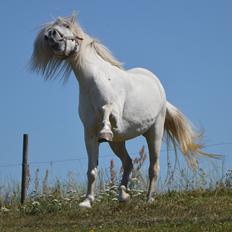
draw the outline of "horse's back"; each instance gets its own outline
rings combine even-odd
[[[126,71],[130,73],[141,74],[152,76],[155,76],[152,72],[147,69],[139,67],[134,67],[136,68],[129,69]]]
[[[159,100],[162,102],[164,99],[166,102],[166,98],[164,89],[160,81],[157,76],[150,71],[144,68],[135,68],[127,70],[127,73],[130,74],[131,82],[133,86],[133,89],[137,90],[137,94],[141,95],[145,95],[143,97],[150,99],[154,101]],[[143,99],[143,100],[147,101],[144,99]]]

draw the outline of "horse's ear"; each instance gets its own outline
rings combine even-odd
[[[71,23],[75,23],[76,21],[77,16],[77,12],[75,11],[73,11],[71,17],[70,16],[70,21]]]
[[[61,22],[62,21],[62,17],[58,16],[57,21],[57,22]]]

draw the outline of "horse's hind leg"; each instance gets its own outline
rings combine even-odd
[[[98,141],[101,142],[109,142],[113,140],[113,133],[111,129],[110,116],[112,112],[112,104],[107,104],[102,107],[102,111],[103,119],[102,124],[103,126],[99,133],[98,137]]]
[[[149,186],[148,190],[147,199],[148,203],[151,203],[153,200],[153,195],[156,189],[156,184],[159,172],[160,167],[159,166],[159,158],[162,141],[164,126],[165,114],[161,113],[158,117],[155,123],[144,135],[146,139],[148,145],[150,162],[149,171]]]
[[[130,158],[125,146],[125,142],[124,141],[122,142],[110,142],[110,145],[113,151],[120,159],[122,163],[123,169],[123,174],[121,182],[119,189],[119,201],[128,201],[130,196],[129,195],[126,190],[127,190],[127,187],[130,173],[131,173],[133,166],[131,158]]]

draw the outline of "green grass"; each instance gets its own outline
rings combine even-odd
[[[171,231],[228,231],[232,231],[232,190],[228,188],[219,188],[210,191],[204,190],[199,190],[176,192],[175,191],[157,195],[153,204],[147,205],[145,201],[145,193],[133,192],[131,201],[125,204],[116,202],[114,192],[105,193],[99,196],[92,209],[80,209],[77,203],[82,199],[78,196],[67,198],[53,198],[55,196],[39,197],[26,203],[22,208],[19,204],[8,206],[9,211],[5,213],[3,208],[0,213],[0,232],[17,231],[53,232],[76,231]]]

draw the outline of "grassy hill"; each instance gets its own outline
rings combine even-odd
[[[51,186],[48,182],[49,171],[47,170],[40,184],[39,169],[36,170],[34,181],[30,178],[31,182],[30,184],[34,186],[24,205],[20,205],[19,200],[20,192],[19,187],[15,186],[10,190],[5,190],[0,192],[0,232],[9,232],[13,231],[26,232],[73,232],[81,231],[92,232],[101,231],[105,232],[114,231],[176,231],[180,232],[193,231],[207,231],[211,232],[218,231],[232,231],[232,170],[228,170],[223,176],[218,175],[219,171],[215,167],[207,176],[203,169],[199,168],[197,172],[191,174],[188,169],[173,169],[170,165],[168,177],[164,182],[158,181],[158,192],[153,203],[148,205],[146,201],[147,177],[142,173],[141,169],[146,158],[143,147],[139,153],[139,157],[133,160],[134,167],[132,173],[129,184],[131,199],[128,203],[119,203],[117,200],[117,186],[119,182],[121,173],[116,173],[113,160],[110,164],[108,179],[105,178],[104,173],[99,173],[99,177],[97,187],[98,193],[96,201],[91,209],[82,209],[78,207],[78,204],[83,198],[84,187],[79,184],[69,174],[69,179],[62,184],[59,180]]]
[[[232,190],[227,188],[218,188],[210,191],[206,190],[198,190],[177,192],[175,191],[157,195],[155,201],[152,205],[147,205],[145,201],[145,192],[137,191],[132,192],[132,198],[130,202],[126,203],[117,203],[115,196],[115,191],[110,190],[101,194],[98,198],[92,209],[81,209],[77,207],[81,197],[59,198],[54,195],[46,196],[41,196],[36,199],[28,201],[24,206],[16,205],[12,205],[7,208],[2,207],[0,215],[0,232],[17,231],[51,232],[78,231],[138,231],[209,231],[232,231]]]

